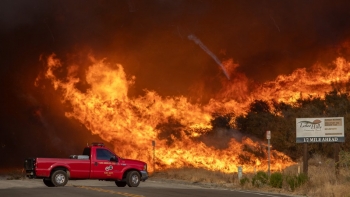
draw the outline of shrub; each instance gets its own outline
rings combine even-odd
[[[298,187],[299,187],[305,183],[307,182],[308,178],[306,174],[300,173],[302,174],[296,175],[287,175],[286,177],[286,181],[288,184],[291,190],[293,191]]]
[[[283,177],[282,173],[278,172],[274,172],[276,173],[272,173],[270,177],[270,186],[271,186],[275,188],[282,188],[283,178]]]
[[[302,173],[298,175],[297,178],[298,186],[300,186],[307,182],[308,180],[308,176],[306,174]]]
[[[244,177],[240,179],[240,184],[242,187],[247,183],[249,183],[249,178],[245,177]]]
[[[256,175],[254,175],[253,179],[252,177],[252,182],[253,186],[260,187],[268,182],[268,176],[266,172],[262,171],[258,171]]]

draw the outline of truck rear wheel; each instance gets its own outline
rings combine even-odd
[[[122,181],[115,181],[115,184],[119,187],[125,187],[127,183]]]
[[[57,187],[64,186],[66,185],[68,181],[68,177],[66,172],[62,170],[58,170],[54,172],[53,173],[51,176],[51,181],[54,185],[55,186]]]
[[[138,186],[140,183],[140,174],[136,171],[130,171],[129,173],[128,171],[126,178],[126,182],[129,187],[138,187]]]
[[[50,179],[46,179],[44,178],[43,180],[44,184],[48,187],[54,187],[55,186],[51,181]]]

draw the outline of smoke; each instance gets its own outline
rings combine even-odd
[[[38,15],[36,14],[39,14],[49,7],[50,7],[47,1],[41,0],[32,1],[24,0],[14,0],[16,1],[8,0],[3,0],[0,4],[1,4],[0,13],[0,25],[1,23],[0,29],[8,31],[13,30],[16,28],[23,26],[28,26],[32,25],[36,22]]]
[[[225,68],[221,62],[207,47],[202,43],[200,39],[199,39],[195,36],[191,34],[192,35],[188,35],[188,39],[191,40],[192,40],[203,49],[206,53],[212,57],[215,61],[222,69],[228,80],[230,80],[229,74],[227,72]]]
[[[48,82],[39,88],[34,86],[35,79],[44,68],[39,60],[40,56],[55,53],[66,62],[75,62],[83,67],[89,65],[78,58],[92,52],[98,59],[106,58],[109,62],[122,64],[128,77],[135,76],[135,84],[129,91],[130,96],[135,97],[143,93],[145,89],[153,90],[162,96],[191,95],[191,101],[202,102],[201,95],[195,93],[200,86],[207,100],[216,96],[223,88],[237,85],[237,79],[244,81],[262,82],[275,79],[279,74],[291,74],[296,68],[310,67],[316,62],[332,62],[339,54],[348,58],[349,54],[350,26],[349,13],[350,1],[330,1],[322,0],[288,1],[273,0],[269,1],[243,0],[234,1],[214,0],[171,1],[167,0],[148,1],[136,0],[14,0],[1,0],[0,5],[0,39],[2,56],[0,60],[0,84],[1,89],[0,106],[0,155],[7,158],[17,155],[1,165],[14,165],[21,166],[23,158],[30,156],[50,156],[58,154],[63,156],[76,153],[88,142],[102,140],[97,136],[90,135],[84,126],[65,117],[64,113],[70,106],[62,104]],[[214,66],[212,60],[220,65],[231,57],[239,66],[233,71]],[[183,36],[192,35],[192,39],[207,53],[206,55]],[[240,92],[247,93],[249,89],[237,88],[230,94],[239,97]],[[227,78],[231,76],[232,80],[222,82],[222,70]],[[82,78],[79,89],[88,89]],[[194,35],[206,41],[204,46]],[[19,95],[28,95],[29,100]],[[46,139],[52,137],[55,143]],[[62,147],[69,147],[65,151]]]
[[[138,9],[136,9],[134,0],[127,0],[129,6],[129,10],[130,12],[134,12]]]

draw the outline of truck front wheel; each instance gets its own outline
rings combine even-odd
[[[136,171],[130,171],[129,173],[128,171],[126,178],[126,182],[129,187],[137,187],[140,183],[140,174]]]
[[[53,173],[51,177],[51,181],[54,185],[55,186],[57,187],[64,186],[66,185],[68,181],[68,177],[66,172],[62,170],[58,170],[54,172]]]

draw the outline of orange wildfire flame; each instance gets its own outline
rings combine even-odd
[[[298,69],[290,75],[279,75],[275,81],[265,83],[248,93],[248,79],[242,74],[236,73],[231,75],[233,82],[225,82],[223,90],[218,98],[227,98],[222,100],[212,99],[207,105],[191,104],[185,96],[163,98],[153,91],[145,91],[145,95],[132,99],[128,97],[128,89],[135,81],[135,77],[128,80],[122,66],[118,65],[113,66],[105,63],[105,60],[97,61],[91,57],[92,65],[86,70],[86,82],[91,86],[86,92],[82,92],[75,87],[80,80],[77,74],[78,66],[68,66],[67,75],[64,79],[60,79],[57,74],[62,66],[60,60],[52,54],[47,60],[47,69],[44,76],[52,82],[55,89],[60,89],[62,93],[62,101],[70,104],[72,110],[66,113],[67,117],[74,118],[83,124],[94,134],[98,134],[102,139],[115,144],[115,152],[121,156],[146,161],[149,165],[149,170],[153,171],[155,165],[157,169],[177,168],[187,166],[231,173],[236,172],[238,166],[242,166],[246,172],[267,169],[267,158],[259,158],[248,152],[242,151],[247,147],[257,150],[261,149],[266,154],[266,145],[262,145],[244,137],[241,143],[232,138],[226,149],[217,149],[195,139],[211,129],[210,121],[214,112],[234,112],[238,114],[244,113],[251,102],[257,99],[282,101],[290,103],[301,97],[301,92],[311,95],[322,95],[326,92],[332,90],[332,82],[347,82],[350,74],[350,65],[342,58],[338,58],[334,63],[334,68],[325,68],[320,65],[315,65],[309,72],[305,69]],[[167,122],[170,116],[175,119],[186,128],[181,130],[177,137],[171,136],[174,140],[172,144],[167,144],[166,140],[157,138],[159,132],[157,125]],[[272,150],[271,155],[271,170],[280,170],[295,163],[291,159],[282,153]],[[226,68],[238,67],[231,60],[224,63]],[[237,90],[241,93],[239,98],[232,95],[237,95]],[[152,147],[152,141],[156,141],[155,147]],[[247,160],[242,159],[242,155]]]

